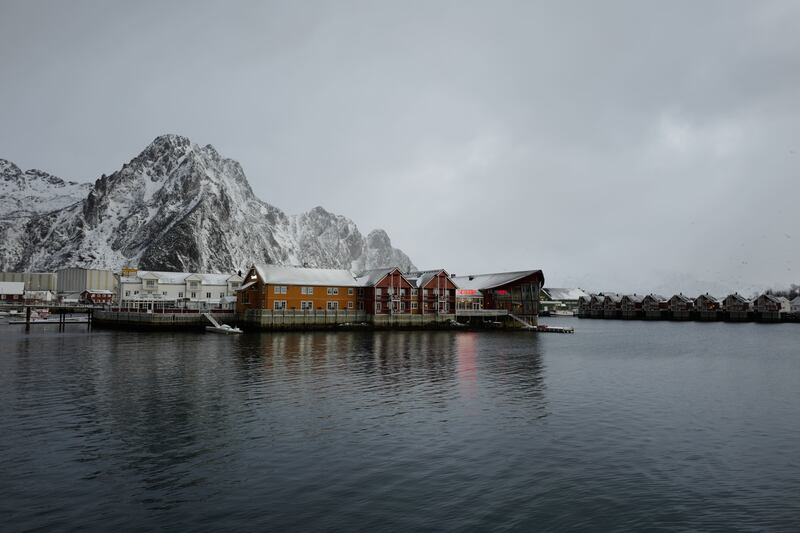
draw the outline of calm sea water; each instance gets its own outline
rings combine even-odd
[[[576,335],[454,332],[302,333],[254,334],[232,337],[191,333],[130,333],[69,326],[65,334],[40,326],[27,334],[17,326],[0,325],[0,529],[11,531],[122,530],[218,531],[222,530],[337,531],[543,530],[630,531],[656,530],[799,531],[800,520],[800,327],[792,324],[653,323],[575,320],[560,321],[577,327]]]

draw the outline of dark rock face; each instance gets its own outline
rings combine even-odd
[[[0,203],[15,206],[0,213],[0,238],[6,243],[0,251],[0,268],[6,270],[52,270],[70,265],[115,270],[128,265],[151,270],[194,271],[235,271],[255,261],[283,264],[306,264],[317,267],[364,269],[391,265],[413,270],[413,264],[403,252],[392,247],[389,237],[382,229],[371,232],[365,239],[351,220],[318,207],[300,215],[287,216],[283,211],[256,198],[238,162],[221,157],[211,145],[200,147],[184,137],[167,134],[156,138],[145,150],[113,174],[100,176],[93,186],[64,181],[40,171],[23,172],[12,163],[0,159]],[[33,191],[39,196],[24,195],[21,191]]]

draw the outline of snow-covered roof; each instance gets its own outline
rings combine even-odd
[[[590,295],[581,289],[577,288],[544,288],[550,296],[550,299],[556,301],[573,300],[577,301],[582,297],[590,297]]]
[[[0,282],[0,294],[9,295],[24,295],[24,282]]]
[[[157,279],[159,283],[170,284],[184,284],[189,279],[199,281],[204,285],[225,285],[229,280],[234,281],[242,281],[241,277],[235,274],[225,273],[201,273],[179,272],[149,271],[138,271],[135,277],[126,276],[120,278],[120,283],[137,283],[142,279]]]
[[[521,271],[463,276],[459,276],[451,278],[457,285],[460,289],[477,290],[485,290],[495,288],[518,280],[537,273],[544,279],[541,270],[528,270]]]
[[[697,300],[707,300],[714,303],[719,303],[719,299],[715,298],[715,297],[708,294],[702,294],[697,297]]]
[[[320,286],[336,286],[354,287],[359,286],[353,273],[345,269],[328,269],[262,264],[253,265],[263,282],[273,284]]]
[[[256,284],[256,282],[254,281],[249,281],[237,289],[238,291],[242,291],[247,289],[252,286]]]
[[[637,303],[641,303],[644,299],[643,295],[634,294],[630,295],[624,295],[623,298],[624,298]]]
[[[356,278],[358,286],[370,286],[376,284],[388,274],[396,269],[396,267],[384,267],[386,268],[373,269],[365,271],[359,273]]]
[[[611,302],[615,303],[619,303],[622,299],[622,295],[621,295],[617,293],[604,293],[605,299]]]
[[[407,280],[413,285],[418,288],[422,288],[441,272],[447,273],[444,269],[433,269],[435,270],[416,271],[412,271],[404,274]],[[455,283],[452,277],[450,277],[451,282]]]
[[[791,303],[794,305],[800,305],[800,296],[798,296],[791,300]]]
[[[750,301],[749,299],[742,295],[738,293],[734,293],[727,296],[726,299],[732,298],[740,302],[745,303],[749,303]]]
[[[107,295],[113,295],[113,292],[109,290],[101,289],[103,290],[97,289],[88,289],[83,292],[85,292],[90,294]]]
[[[673,295],[671,299],[677,299],[686,302],[693,302],[694,298],[681,294]]]

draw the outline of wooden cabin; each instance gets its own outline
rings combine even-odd
[[[643,315],[643,308],[642,308],[644,296],[636,294],[630,295],[622,295],[620,302],[620,307],[622,318],[637,318]]]

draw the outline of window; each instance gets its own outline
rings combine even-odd
[[[224,298],[224,293],[222,292],[219,293],[219,298]]]
[[[134,295],[140,294],[139,293],[139,291],[138,290],[134,290]]]
[[[439,291],[438,287],[437,289],[433,289],[433,293],[436,297],[437,295],[438,297]]]
[[[414,296],[418,296],[418,289],[414,288],[412,288],[411,291],[411,295]]]
[[[347,308],[349,309],[353,309],[354,307],[354,303],[352,301],[348,301],[347,304]]]
[[[191,292],[191,298],[196,298],[197,296],[196,297],[197,293],[195,292]]]
[[[327,308],[329,311],[334,310],[338,310],[338,302],[334,301],[328,301],[327,304]]]
[[[363,288],[359,288],[357,289],[357,293],[359,296],[363,296],[364,294],[364,290]]]
[[[424,289],[423,291],[423,295],[424,297],[428,297],[430,294],[430,289]]]
[[[330,295],[337,295],[339,294],[339,290],[338,287],[328,287],[327,290],[327,294]]]
[[[196,288],[199,286],[199,282],[195,281],[190,281],[189,285],[191,289],[192,288]]]
[[[125,295],[126,297],[130,296],[130,291],[128,290],[125,291]]]
[[[380,302],[376,302],[375,305],[375,312],[377,313],[381,312],[381,304]]]
[[[353,288],[348,288],[348,295],[353,295],[354,293]]]
[[[404,312],[405,310],[405,302],[402,302],[401,300],[400,305],[400,309],[399,307],[400,312]]]
[[[363,301],[359,301],[358,304],[358,309],[361,311],[365,310],[364,309],[364,303]]]
[[[313,308],[313,301],[301,301],[301,309],[304,310],[312,310]]]
[[[273,309],[276,310],[285,310],[286,308],[286,301],[284,300],[275,300],[273,303]]]
[[[274,294],[287,294],[287,287],[285,286],[275,285],[274,288]]]
[[[149,288],[155,287],[155,280],[146,280],[146,286]]]
[[[414,301],[412,301],[411,304],[411,309],[413,310],[418,309],[418,302]]]
[[[179,298],[183,298],[184,297],[184,293],[183,292],[179,292],[178,295]]]
[[[231,288],[234,289],[238,288],[241,284],[240,282],[231,282]]]
[[[376,297],[380,297],[382,293],[382,289],[381,288],[377,288],[376,287],[375,292]]]
[[[400,290],[400,294],[401,296],[405,296],[406,294],[406,290],[405,288],[401,288]]]
[[[249,294],[248,292],[244,292],[242,295],[242,303],[244,304],[248,304],[249,302]]]
[[[167,291],[162,291],[162,296],[167,296]]]
[[[213,294],[211,292],[207,292],[206,294],[206,298],[209,299],[211,298],[211,294]]]
[[[301,287],[301,294],[308,295],[313,295],[313,287],[309,287],[311,286],[307,287]]]

